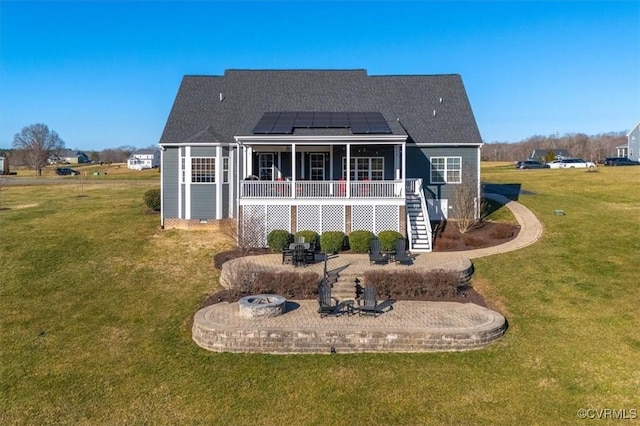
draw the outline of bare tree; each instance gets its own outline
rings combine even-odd
[[[463,172],[462,183],[458,185],[454,185],[454,193],[452,199],[453,208],[456,216],[455,220],[451,220],[452,224],[463,234],[472,230],[481,223],[481,219],[482,201],[479,197],[478,187],[475,183],[476,181],[473,177],[470,172]]]
[[[47,163],[47,159],[55,152],[64,148],[65,144],[55,131],[50,130],[45,124],[33,124],[22,129],[20,133],[15,134],[13,143],[13,147],[24,151],[27,165],[34,169],[37,175],[42,175],[42,169]]]

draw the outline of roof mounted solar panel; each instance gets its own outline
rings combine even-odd
[[[253,129],[253,134],[292,134],[295,128],[350,128],[352,134],[391,134],[392,132],[388,124],[383,115],[379,112],[374,111],[364,112],[352,112],[302,111],[298,112],[292,111],[286,111],[284,112],[265,112]]]

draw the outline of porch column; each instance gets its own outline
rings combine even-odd
[[[296,144],[292,142],[291,149],[292,157],[291,161],[292,169],[291,193],[291,198],[296,198],[296,177],[297,179],[296,172]]]
[[[245,156],[245,177],[251,175],[253,175],[253,149],[250,147],[246,149]]]
[[[334,180],[333,165],[333,145],[330,145],[329,160],[329,180]]]
[[[346,198],[350,198],[350,154],[351,144],[347,142],[346,151]]]
[[[406,145],[404,142],[401,146],[402,150],[402,160],[401,175],[401,179],[405,182],[407,177],[406,174]]]
[[[396,180],[400,180],[401,179],[400,175],[401,163],[400,165],[401,159],[401,155],[400,149],[401,147],[397,145],[394,145],[394,161],[395,175],[394,179]]]

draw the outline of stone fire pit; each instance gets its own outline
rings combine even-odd
[[[283,296],[271,294],[263,294],[259,295],[252,295],[241,298],[238,302],[240,316],[247,318],[268,318],[278,316],[284,313],[286,300]]]

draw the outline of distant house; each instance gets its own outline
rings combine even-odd
[[[51,163],[60,163],[79,164],[90,163],[91,161],[87,154],[81,151],[71,150],[65,150],[50,158],[49,161]]]
[[[567,158],[571,158],[571,156],[566,149],[535,149],[532,153],[529,159],[541,162],[546,162],[548,152],[552,152],[555,160],[561,160]]]
[[[151,149],[142,149],[144,150],[139,150],[131,154],[127,161],[127,166],[129,169],[140,170],[158,167],[160,164],[160,151]]]
[[[628,142],[627,149],[628,147],[627,157],[632,160],[636,161],[640,161],[640,122],[627,134]]]
[[[7,158],[3,156],[0,156],[0,175],[7,174],[9,173],[9,166]]]

